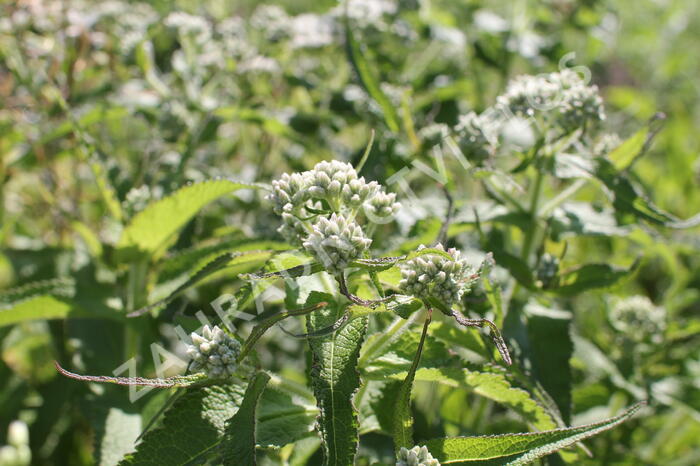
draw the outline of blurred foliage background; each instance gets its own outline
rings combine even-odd
[[[346,5],[328,1],[155,1],[149,2],[32,0],[0,3],[0,289],[15,290],[0,299],[0,444],[4,443],[13,420],[28,425],[32,464],[93,464],[109,414],[143,426],[167,397],[158,393],[129,405],[126,389],[84,386],[57,376],[52,360],[69,361],[74,370],[107,375],[133,355],[149,355],[151,341],[175,348],[172,321],[192,328],[194,312],[237,285],[232,270],[177,298],[158,319],[137,323],[114,317],[152,301],[181,270],[186,251],[212,238],[242,243],[275,238],[277,222],[259,196],[248,192],[216,202],[185,227],[162,262],[153,265],[140,298],[129,292],[135,278],[114,252],[123,225],[144,206],[188,183],[219,177],[268,182],[283,172],[306,169],[324,158],[358,162],[373,129],[377,137],[364,174],[384,183],[415,159],[433,164],[426,143],[435,124],[456,125],[459,114],[486,109],[513,76],[581,67],[600,88],[606,102],[608,130],[627,139],[659,112],[666,114],[660,131],[632,174],[661,208],[685,219],[700,211],[700,51],[700,14],[692,0],[478,1],[420,0],[353,1],[348,11],[363,62],[352,61],[342,30]],[[644,415],[587,444],[594,456],[582,456],[578,464],[692,465],[700,463],[700,238],[696,230],[655,229],[617,217],[618,233],[577,239],[567,254],[572,263],[584,258],[625,265],[644,256],[635,278],[609,292],[589,292],[558,304],[573,313],[575,351],[572,363],[574,425],[607,416],[639,396],[653,400]],[[523,422],[470,392],[426,386],[416,399],[417,437],[508,432]],[[637,307],[656,306],[666,313],[661,341],[636,341],[636,326],[621,329],[610,324],[608,314],[618,299],[642,295]],[[426,203],[400,218],[399,231],[417,237],[445,212],[433,180],[414,170],[407,181]],[[301,383],[305,381],[302,345],[276,332],[265,337],[260,356],[263,365]],[[17,307],[17,286],[45,287],[47,294],[24,301],[32,317],[23,319]],[[478,194],[472,180],[455,175],[451,182],[457,204]],[[375,434],[366,434],[360,453],[377,458]],[[367,90],[367,72],[386,99],[381,103]],[[150,355],[139,359],[139,374],[154,374]],[[397,246],[388,237],[377,245],[387,251]],[[582,198],[597,204],[597,194],[583,190]],[[96,458],[100,464],[115,464],[114,458]],[[459,165],[449,160],[451,172],[459,174]]]

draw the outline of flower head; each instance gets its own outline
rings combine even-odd
[[[660,335],[665,328],[666,311],[661,307],[655,306],[647,296],[636,295],[619,300],[615,303],[610,311],[609,318],[612,325],[615,329],[635,339],[643,340],[649,338],[653,340],[660,340]]]
[[[605,119],[602,99],[599,94],[597,86],[589,86],[580,75],[570,70],[564,70],[560,72],[534,76],[527,75],[515,77],[508,85],[505,93],[497,98],[497,106],[517,116],[534,116],[539,113],[553,111],[560,124],[567,128],[574,128],[579,127],[590,121],[601,121]]]
[[[315,165],[312,170],[299,173],[283,174],[281,178],[272,182],[272,193],[266,198],[273,203],[273,210],[282,217],[283,224],[278,231],[290,241],[300,243],[314,228],[308,223],[315,221],[323,215],[336,214],[345,218],[355,218],[359,212],[364,212],[367,220],[377,223],[385,223],[392,218],[400,206],[394,193],[388,193],[375,181],[367,182],[364,177],[360,177],[350,164],[337,161],[324,161]]]
[[[440,466],[440,462],[432,456],[426,446],[415,446],[409,450],[409,449],[402,447],[399,452],[396,465],[399,466]]]
[[[223,378],[231,376],[237,369],[236,359],[240,353],[240,343],[217,326],[211,327],[205,325],[202,331],[201,335],[194,332],[191,335],[192,344],[187,346],[187,354],[191,357],[193,362],[191,368],[195,372],[205,372],[209,378]]]
[[[474,279],[470,268],[465,261],[460,259],[460,252],[452,247],[445,252],[451,256],[451,260],[440,254],[425,254],[409,260],[401,265],[401,271],[402,279],[399,284],[399,288],[407,294],[419,297],[426,298],[431,296],[439,299],[448,306],[460,300],[463,294],[470,289]],[[444,247],[439,243],[435,248],[444,251]],[[426,249],[421,245],[418,250]]]
[[[506,89],[505,93],[497,98],[497,105],[508,110],[513,114],[517,116],[534,116],[537,111],[544,110],[551,110],[554,106],[553,101],[556,97],[560,87],[545,76],[540,75],[536,76],[526,75],[522,75],[517,77],[510,81]]]
[[[349,265],[351,261],[360,257],[368,250],[372,240],[366,237],[360,226],[341,215],[333,213],[330,218],[321,217],[313,226],[313,230],[303,242],[303,247],[310,253],[330,271],[335,272],[341,271]]]

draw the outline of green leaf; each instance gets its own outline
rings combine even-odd
[[[125,228],[117,245],[118,257],[123,260],[131,260],[144,256],[153,256],[160,252],[170,238],[200,211],[205,206],[216,199],[241,189],[258,187],[254,185],[240,183],[225,179],[218,179],[192,184],[181,188],[172,194],[162,199],[149,204],[145,209],[137,214]]]
[[[394,448],[397,453],[402,448],[410,448],[414,445],[413,434],[413,417],[411,407],[411,394],[416,372],[420,361],[428,330],[431,319],[430,310],[426,317],[420,339],[416,348],[412,363],[404,379],[399,388],[394,406],[394,410],[392,436],[394,443]]]
[[[556,155],[554,166],[554,176],[560,179],[581,178],[591,178],[594,170],[594,165],[589,157],[584,157],[579,155],[563,153]]]
[[[250,238],[238,238],[220,242],[212,244],[198,245],[193,248],[176,252],[171,256],[163,260],[158,266],[159,271],[158,276],[159,281],[164,282],[179,278],[184,274],[190,274],[191,270],[200,268],[213,259],[225,253],[256,251],[281,251],[293,249],[291,245],[284,243],[273,241],[261,241]]]
[[[570,312],[546,309],[533,303],[524,308],[528,316],[527,327],[530,346],[530,358],[533,364],[533,371],[536,378],[545,390],[552,398],[556,404],[565,424],[569,425],[571,414],[571,393],[572,387],[570,362],[573,352],[573,344],[570,334],[570,328],[572,316]]]
[[[290,126],[275,118],[268,116],[261,112],[255,109],[237,106],[220,107],[214,111],[215,115],[225,120],[241,121],[258,125],[271,134],[287,137],[295,141],[299,139]]]
[[[97,406],[92,405],[92,409],[97,407],[103,417],[103,424],[100,429],[96,455],[99,460],[99,466],[112,466],[118,464],[124,455],[132,451],[135,443],[141,430],[141,416],[137,413],[131,413],[117,407]]]
[[[492,249],[493,254],[497,264],[507,269],[514,278],[524,287],[530,290],[534,289],[534,282],[532,272],[527,263],[518,257],[502,249]]]
[[[471,351],[485,358],[490,357],[490,352],[489,348],[484,342],[479,331],[475,329],[468,329],[455,326],[453,323],[435,322],[431,327],[430,335],[440,341],[445,343],[451,348],[461,347]]]
[[[582,265],[561,273],[558,278],[558,286],[548,290],[558,295],[569,296],[575,295],[594,288],[605,288],[610,287],[616,284],[620,281],[628,277],[636,271],[640,262],[638,258],[629,268],[619,267],[612,265],[599,263]]]
[[[57,297],[49,295],[41,295],[19,302],[16,304],[8,307],[0,308],[0,327],[11,325],[21,322],[33,320],[43,320],[77,318],[108,318],[117,320],[121,320],[122,315],[116,312],[111,312],[101,306],[95,306],[95,308],[88,308],[72,299]]]
[[[560,241],[562,238],[584,236],[628,236],[633,229],[629,226],[619,226],[611,209],[599,211],[595,209],[589,203],[579,202],[568,202],[553,211],[550,220],[551,231],[550,233],[555,241]]]
[[[283,380],[278,377],[273,377],[264,392],[258,407],[258,422],[256,434],[258,446],[262,448],[279,448],[297,441],[314,435],[315,420],[319,412],[312,394],[303,386],[293,386],[294,392],[287,388],[293,383]]]
[[[364,259],[358,259],[352,262],[352,266],[358,267],[364,270],[378,272],[386,270],[396,265],[401,258],[402,257],[384,257],[386,258]]]
[[[121,465],[158,466],[165,464],[172,465],[184,465],[205,457],[217,445],[224,433],[226,421],[235,414],[243,396],[243,386],[236,384],[222,384],[190,389],[177,399],[171,408],[166,411],[160,427],[146,433],[134,453],[129,454],[122,460]]]
[[[160,309],[182,294],[188,289],[205,281],[213,279],[214,275],[223,272],[235,273],[246,267],[250,270],[249,265],[259,266],[274,255],[274,251],[247,251],[245,252],[228,252],[220,255],[204,265],[199,269],[185,277],[175,289],[171,289],[173,285],[166,287],[165,293],[162,288],[157,292],[166,296],[152,303],[129,314],[128,317],[135,317],[150,311]]]
[[[504,374],[474,371],[464,368],[445,367],[447,368],[421,368],[417,370],[415,380],[437,382],[449,386],[469,389],[475,393],[508,407],[517,413],[527,422],[538,429],[550,429],[556,427],[556,423],[543,407],[535,401],[527,391],[512,386]],[[400,378],[405,372],[390,376],[392,378]]]
[[[382,110],[386,124],[392,132],[398,133],[400,129],[398,122],[398,116],[394,107],[381,89],[378,82],[372,74],[370,65],[363,54],[360,45],[354,38],[349,19],[346,16],[345,21],[346,51],[352,66],[356,72],[362,85],[368,93],[376,102]]]
[[[359,439],[358,432],[359,425],[357,412],[353,403],[353,397],[359,386],[360,382],[357,366],[359,352],[367,328],[367,317],[360,317],[352,320],[341,329],[328,336],[308,339],[312,354],[311,382],[320,412],[318,423],[324,450],[325,465],[344,466],[353,464]],[[307,332],[314,332],[334,324],[345,312],[338,307],[332,295],[313,291],[308,297],[305,307],[311,306],[321,302],[330,303],[327,307],[315,312],[307,317]]]
[[[608,189],[612,197],[614,207],[619,212],[632,214],[636,217],[650,222],[654,224],[678,229],[691,228],[700,224],[700,213],[687,220],[682,220],[656,206],[638,187],[633,184],[626,175],[616,170],[612,163],[602,158],[597,158],[598,166],[596,170],[596,176]]]
[[[528,464],[537,459],[552,453],[617,426],[635,414],[645,403],[641,402],[633,406],[618,416],[600,422],[582,426],[551,430],[542,432],[510,434],[490,436],[448,438],[429,440],[426,444],[432,455],[443,464],[459,463],[478,464],[505,464],[514,466]],[[485,461],[499,459],[498,463]]]
[[[494,322],[497,327],[502,327],[505,314],[503,306],[502,294],[500,285],[497,283],[493,283],[489,277],[490,265],[488,266],[489,270],[480,273],[483,287],[488,301],[495,316]],[[492,261],[492,258],[488,258],[487,261]]]
[[[255,450],[256,444],[256,411],[259,400],[270,378],[268,374],[259,371],[248,385],[242,402],[239,409],[227,423],[224,438],[221,444],[224,465],[245,466],[254,466],[256,462]]]
[[[418,299],[410,296],[395,294],[391,298],[385,305],[387,310],[393,312],[404,319],[406,319],[415,312],[423,307],[423,303]]]
[[[633,135],[612,151],[608,156],[616,170],[622,170],[628,167],[634,160],[644,147],[649,133],[649,126],[644,126]]]
[[[284,311],[280,312],[257,324],[253,329],[244,343],[238,357],[238,362],[243,361],[247,355],[253,348],[255,344],[264,333],[272,326],[284,319],[293,316],[298,316],[305,315],[323,307],[328,303],[320,302],[310,306],[296,310]]]
[[[70,298],[74,296],[75,292],[75,280],[67,278],[65,279],[58,279],[44,280],[5,290],[0,295],[0,309],[7,308],[15,306],[21,302],[45,295]]]

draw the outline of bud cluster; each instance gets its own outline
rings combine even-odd
[[[661,334],[665,328],[666,311],[661,307],[655,306],[647,296],[636,295],[620,300],[615,303],[610,312],[609,317],[612,326],[617,330],[634,339],[643,340],[649,338],[652,340],[660,340]]]
[[[549,288],[554,282],[559,270],[559,259],[551,254],[546,253],[541,256],[536,273],[537,279],[543,288]]]
[[[29,445],[29,433],[27,425],[23,421],[15,420],[9,424],[7,432],[7,440],[8,444],[0,447],[0,465],[24,466],[31,464],[32,455]]]
[[[312,226],[313,230],[303,243],[303,247],[310,253],[330,271],[336,273],[341,271],[348,266],[351,261],[362,256],[364,252],[368,250],[372,240],[367,238],[359,225],[341,215],[333,213],[330,218],[320,218],[318,222]]]
[[[191,368],[193,372],[205,372],[209,378],[223,378],[231,376],[237,369],[236,360],[240,353],[240,343],[217,326],[211,327],[205,324],[201,335],[194,332],[191,335],[192,344],[188,345],[187,353],[193,360]]]
[[[418,447],[420,446],[415,446],[409,450],[409,449],[402,447],[399,452],[396,465],[399,466],[440,466],[439,461],[432,456],[426,446]]]
[[[578,73],[568,70],[559,72],[535,76],[519,76],[510,82],[505,93],[497,98],[497,106],[517,116],[533,117],[539,112],[555,111],[561,125],[570,128],[580,127],[591,121],[601,121],[605,119],[605,114],[602,101],[597,86],[588,86]]]
[[[282,175],[280,179],[272,182],[272,193],[266,198],[273,203],[273,211],[282,217],[283,224],[278,231],[288,240],[302,246],[324,264],[327,269],[334,272],[342,270],[353,260],[363,255],[371,243],[355,220],[361,211],[369,222],[383,223],[392,218],[400,206],[394,193],[388,193],[375,181],[367,182],[363,177],[359,177],[352,165],[337,161],[324,161],[315,165],[313,169],[305,172]]]
[[[424,298],[432,296],[440,300],[448,306],[461,300],[462,295],[470,289],[474,280],[473,274],[471,269],[464,260],[460,259],[460,252],[452,247],[446,251],[453,259],[448,259],[442,255],[436,254],[426,254],[413,258],[400,265],[402,278],[398,287],[406,294]],[[444,251],[442,244],[438,244],[435,248]],[[422,244],[417,250],[426,249]]]

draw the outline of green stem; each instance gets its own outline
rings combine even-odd
[[[413,420],[410,403],[413,384],[418,366],[420,361],[428,330],[429,325],[432,319],[432,308],[427,308],[426,316],[417,350],[409,370],[399,390],[395,406],[393,429],[392,436],[394,440],[394,446],[397,453],[402,447],[409,448],[413,447]]]
[[[586,179],[578,179],[564,190],[560,192],[557,196],[553,198],[545,204],[543,206],[540,212],[542,216],[550,214],[553,210],[572,196],[579,190],[585,186],[589,181]]]
[[[526,232],[522,249],[521,258],[527,263],[532,249],[538,228],[539,215],[538,208],[543,186],[544,172],[538,168],[537,173],[531,193],[531,197],[529,209],[530,222],[531,222],[530,228]]]
[[[143,307],[147,304],[147,284],[148,260],[140,260],[142,261],[132,263],[129,268],[127,286],[127,294],[126,298],[127,304],[127,313],[131,313]],[[125,329],[125,343],[124,347],[125,355],[127,359],[138,353],[140,343],[141,327],[143,326],[142,319],[129,319]]]

